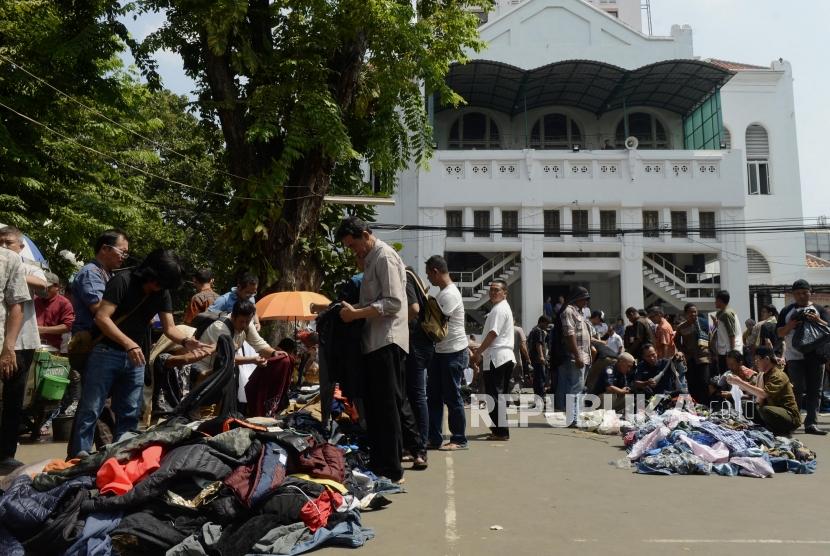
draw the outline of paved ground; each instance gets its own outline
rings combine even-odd
[[[638,554],[746,554],[759,555],[803,554],[830,555],[830,532],[826,515],[830,493],[827,477],[830,466],[830,437],[797,436],[819,455],[818,471],[813,475],[778,475],[771,479],[729,478],[714,476],[667,477],[638,475],[608,464],[624,456],[620,438],[594,435],[571,429],[552,429],[535,417],[527,429],[514,429],[509,443],[483,442],[484,430],[470,430],[470,450],[455,453],[431,452],[429,470],[406,472],[407,493],[393,496],[394,503],[384,510],[364,514],[364,524],[375,529],[377,537],[356,553],[362,556],[382,555],[485,554]],[[28,463],[64,454],[64,444],[24,445],[17,454]],[[343,554],[345,549],[328,549],[325,554]],[[821,419],[830,429],[830,415]],[[493,525],[502,526],[503,530],[490,530]]]

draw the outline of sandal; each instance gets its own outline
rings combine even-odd
[[[444,445],[439,448],[440,451],[450,451],[467,450],[468,448],[467,444],[459,444],[450,442]]]

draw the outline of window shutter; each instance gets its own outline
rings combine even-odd
[[[752,125],[747,128],[746,137],[746,152],[747,160],[769,160],[769,144],[767,131],[761,125]]]

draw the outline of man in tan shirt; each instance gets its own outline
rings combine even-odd
[[[362,346],[365,359],[365,408],[371,455],[370,468],[377,475],[399,482],[403,477],[401,462],[403,443],[401,413],[411,412],[404,390],[405,382],[404,364],[409,344],[408,311],[405,290],[406,278],[404,265],[396,251],[384,242],[376,238],[367,224],[357,217],[348,217],[341,222],[336,234],[338,240],[364,262],[364,278],[361,286],[359,306],[355,307],[343,301],[340,316],[344,322],[367,319],[363,331]]]

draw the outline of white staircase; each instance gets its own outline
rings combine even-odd
[[[702,310],[714,310],[714,297],[720,289],[720,275],[712,273],[687,273],[659,254],[647,254],[643,259],[643,282],[645,289],[664,302],[681,311],[686,303],[693,302]]]
[[[519,252],[498,254],[473,271],[450,271],[451,277],[461,292],[466,310],[475,310],[480,308],[489,301],[488,291],[489,283],[495,279],[502,279],[509,285],[517,281],[520,276]]]

